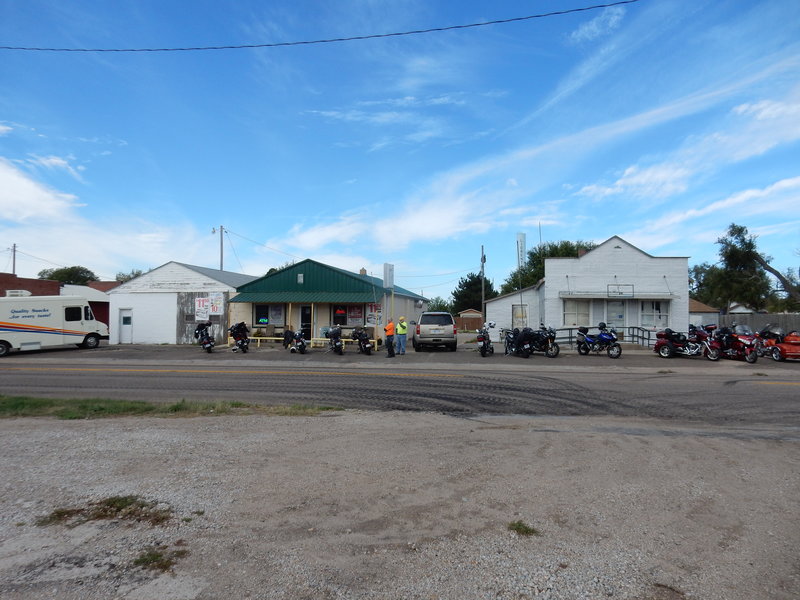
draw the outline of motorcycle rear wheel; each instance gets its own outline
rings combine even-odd
[[[783,357],[780,348],[777,347],[773,347],[771,355],[772,359],[777,362],[782,362],[786,360],[784,356]]]
[[[579,343],[577,347],[577,351],[579,355],[587,355],[590,353],[590,349],[588,345],[584,342],[580,343]]]
[[[753,351],[747,352],[745,354],[745,361],[750,364],[753,364],[757,362],[758,356],[757,352],[754,349]]]
[[[620,357],[622,353],[622,349],[620,345],[615,343],[608,347],[607,354],[609,358],[616,359]]]
[[[560,352],[560,348],[558,344],[554,342],[546,349],[545,354],[548,358],[556,358]]]
[[[673,346],[668,343],[661,346],[658,351],[659,356],[663,358],[669,358],[673,357],[675,352]]]
[[[306,351],[305,346],[301,346],[297,348],[300,354],[305,354]]]
[[[485,345],[481,345],[480,350],[479,350],[482,357],[485,357],[487,353],[487,350]]]
[[[718,361],[720,358],[720,350],[717,348],[711,348],[705,351],[705,358],[711,361]]]

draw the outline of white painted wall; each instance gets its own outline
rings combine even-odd
[[[110,302],[109,324],[110,328],[109,344],[119,344],[120,318],[121,309],[130,309],[132,313],[132,343],[139,344],[177,344],[176,336],[178,312],[177,307],[177,293],[164,292],[109,294]]]
[[[542,320],[540,292],[542,288],[528,288],[521,291],[494,298],[486,302],[487,321],[496,321],[496,328],[490,332],[491,340],[499,341],[501,329],[513,329],[512,316],[512,305],[526,304],[528,319],[527,327],[538,328]]]

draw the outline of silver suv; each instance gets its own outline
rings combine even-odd
[[[415,351],[420,351],[423,346],[438,346],[442,345],[447,347],[452,351],[457,351],[457,329],[454,318],[451,314],[444,312],[424,312],[419,315],[417,322],[412,322],[413,328],[412,344]]]

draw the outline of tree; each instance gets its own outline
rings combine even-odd
[[[451,305],[446,300],[439,296],[436,296],[428,301],[427,310],[432,311],[451,312]]]
[[[143,274],[143,270],[139,269],[133,269],[128,273],[118,272],[114,280],[119,282],[124,283],[133,279]]]
[[[91,281],[98,281],[99,279],[92,271],[85,267],[81,266],[68,267],[45,269],[38,273],[38,278],[59,281],[66,284],[85,285]]]
[[[543,243],[528,251],[526,263],[512,272],[501,286],[500,293],[505,294],[535,285],[544,277],[544,262],[546,258],[557,257],[578,257],[582,251],[588,251],[597,247],[594,242],[579,241],[574,242],[564,241]]]
[[[767,272],[774,276],[781,285],[786,295],[794,301],[800,301],[800,287],[790,271],[784,274],[772,267],[769,263],[773,258],[761,254],[757,248],[756,242],[757,236],[748,235],[747,228],[733,223],[728,228],[727,235],[717,240],[720,245],[720,256],[730,277],[733,284],[740,287],[739,291],[743,293],[748,297],[736,299],[754,308],[763,308],[770,293],[769,279],[766,275]],[[758,302],[759,306],[749,304],[748,298],[755,299],[758,294],[762,294],[762,301]],[[764,281],[766,281],[768,288],[764,290]]]
[[[453,313],[457,313],[467,309],[471,308],[483,311],[482,300],[482,287],[480,274],[470,273],[466,277],[462,277],[459,281],[458,285],[452,293],[453,302],[451,308]],[[483,297],[487,300],[498,295],[490,279],[485,279]]]
[[[727,306],[732,300],[727,293],[728,287],[724,268],[717,265],[710,265],[708,262],[693,266],[689,270],[689,289],[690,297],[711,307],[718,308]]]

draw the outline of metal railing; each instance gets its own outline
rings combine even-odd
[[[617,328],[618,342],[636,344],[650,348],[655,344],[656,338],[656,331],[636,326]],[[560,344],[566,344],[573,348],[577,343],[577,339],[578,327],[556,329],[557,335],[556,341]],[[595,333],[600,330],[596,327],[588,327],[590,333]]]

